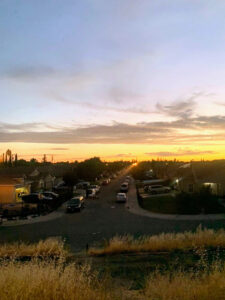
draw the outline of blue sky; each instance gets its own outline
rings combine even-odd
[[[133,137],[133,144],[148,144],[156,148],[154,153],[165,153],[164,148],[169,145],[172,152],[180,156],[180,147],[185,147],[185,156],[190,151],[198,153],[203,146],[196,143],[194,151],[192,141],[198,135],[210,142],[210,150],[205,150],[208,156],[213,146],[212,140],[217,144],[221,144],[223,139],[225,104],[224,98],[225,58],[225,22],[224,18],[225,6],[224,1],[194,0],[153,1],[141,0],[64,0],[19,0],[1,0],[0,5],[0,97],[2,104],[2,111],[0,127],[0,140],[3,150],[7,145],[21,152],[23,147],[18,148],[19,143],[27,144],[36,141],[36,147],[41,147],[45,144],[69,144],[68,149],[72,149],[74,144],[81,143],[121,145],[130,144]],[[174,128],[169,135],[162,132],[162,127]],[[115,148],[111,156],[120,154],[120,149]],[[183,121],[179,128],[170,122]],[[140,134],[140,124],[148,124],[148,129],[143,128]],[[158,127],[158,135],[148,135]],[[46,133],[51,132],[54,138],[45,138]],[[158,137],[165,134],[165,145]],[[175,144],[170,141],[173,136],[178,138]],[[185,136],[187,141],[185,145],[180,139]],[[142,149],[142,155],[150,151]],[[194,128],[191,124],[200,121]],[[201,117],[205,117],[203,126]],[[86,135],[85,140],[79,134]],[[159,126],[158,122],[165,122]]]

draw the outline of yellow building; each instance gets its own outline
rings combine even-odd
[[[1,177],[0,180],[0,204],[6,203],[10,203],[21,202],[22,200],[22,196],[30,193],[30,184],[24,184],[24,180],[19,178],[13,178]]]

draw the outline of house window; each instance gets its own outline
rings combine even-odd
[[[188,187],[188,191],[191,193],[193,193],[194,189],[194,185],[193,184],[189,184]]]

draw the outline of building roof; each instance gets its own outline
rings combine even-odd
[[[0,186],[3,185],[13,185],[11,186],[22,184],[23,182],[24,181],[20,178],[15,178],[4,176],[0,176]]]

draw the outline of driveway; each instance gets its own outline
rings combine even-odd
[[[91,200],[87,200],[86,207],[81,213],[67,214],[63,213],[60,218],[55,219],[44,222],[24,225],[13,227],[0,227],[0,242],[15,241],[19,240],[32,242],[52,236],[62,236],[68,243],[73,251],[79,251],[85,248],[86,244],[92,245],[101,242],[105,239],[108,239],[116,235],[131,234],[135,236],[158,234],[164,232],[181,232],[187,230],[194,230],[201,224],[206,227],[218,229],[225,226],[225,220],[208,220],[201,221],[193,220],[189,221],[185,220],[166,220],[147,217],[130,213],[124,204],[115,203],[115,197],[120,185],[123,180],[123,176],[113,181],[109,185],[102,188],[99,199]]]

